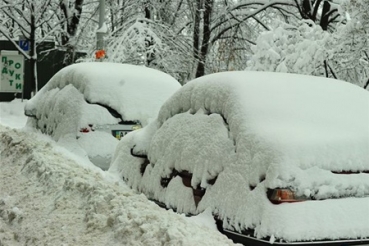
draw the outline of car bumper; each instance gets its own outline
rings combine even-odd
[[[267,238],[265,239],[258,239],[252,236],[252,231],[244,232],[246,233],[241,233],[225,229],[221,232],[236,243],[240,243],[244,245],[257,246],[277,245],[280,246],[337,246],[369,246],[369,238],[361,240],[358,239],[354,240],[350,239],[346,240],[333,240],[331,241],[327,240],[317,241],[295,242],[281,242],[273,241]]]

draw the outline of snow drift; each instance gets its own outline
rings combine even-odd
[[[145,196],[136,194],[121,182],[92,165],[81,166],[81,162],[77,163],[72,155],[58,147],[51,141],[41,135],[15,130],[11,130],[0,125],[0,152],[1,156],[0,171],[0,244],[12,246],[19,245],[44,245],[48,244],[57,245],[234,245],[231,241],[216,231],[189,221],[186,217],[164,210],[153,203],[148,201]]]

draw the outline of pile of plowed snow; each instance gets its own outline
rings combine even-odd
[[[142,195],[135,194],[120,181],[109,178],[107,173],[83,166],[61,152],[51,140],[42,139],[40,135],[19,130],[11,130],[0,125],[0,245],[118,245],[234,245],[231,241],[215,230],[190,220],[182,215],[161,209]]]

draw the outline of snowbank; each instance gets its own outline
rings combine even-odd
[[[0,149],[1,153],[0,176],[0,245],[44,245],[48,244],[57,245],[233,245],[231,241],[207,225],[194,223],[183,216],[161,209],[142,195],[136,195],[120,181],[93,166],[87,166],[83,167],[70,158],[66,158],[64,153],[50,141],[42,140],[39,135],[15,130],[11,130],[0,125]]]
[[[27,101],[28,100],[24,100],[18,99],[14,99],[13,101],[9,102],[0,102],[0,124],[11,127],[17,128],[21,128],[25,126],[26,124],[27,118],[24,114],[24,107]]]

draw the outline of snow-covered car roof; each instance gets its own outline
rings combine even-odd
[[[324,78],[285,73],[251,72],[242,71],[238,72],[227,72],[209,75],[195,80],[189,83],[171,97],[162,107],[158,118],[161,123],[176,114],[190,110],[194,112],[203,109],[212,113],[219,113],[226,119],[239,153],[245,151],[251,142],[255,141],[262,145],[259,155],[266,155],[272,151],[280,161],[305,168],[316,166],[326,169],[339,171],[349,169],[355,171],[369,169],[369,93],[362,88],[343,81]]]
[[[256,238],[279,238],[289,241],[359,238],[367,238],[369,231],[368,217],[369,185],[369,159],[369,92],[357,86],[338,80],[293,74],[239,71],[208,75],[194,80],[186,84],[164,103],[156,120],[140,130],[128,134],[118,145],[109,171],[120,174],[130,186],[180,212],[195,213],[209,208],[223,220],[223,227],[235,231],[252,228]],[[278,188],[291,188],[297,195],[314,199],[306,202],[275,205],[267,198],[267,191]],[[200,202],[195,202],[195,190],[204,192]],[[185,175],[190,178],[190,187],[184,185]],[[348,175],[344,171],[350,171],[356,174]]]
[[[81,92],[87,102],[103,104],[115,110],[122,116],[124,121],[140,121],[143,125],[147,124],[147,119],[156,117],[157,113],[161,106],[180,86],[179,82],[169,75],[157,70],[145,67],[125,64],[98,62],[87,62],[74,64],[64,68],[54,75],[50,80],[37,94],[37,95],[28,102],[26,109],[31,110],[36,101],[43,96],[45,92],[57,88],[61,89],[70,84],[71,84]]]

